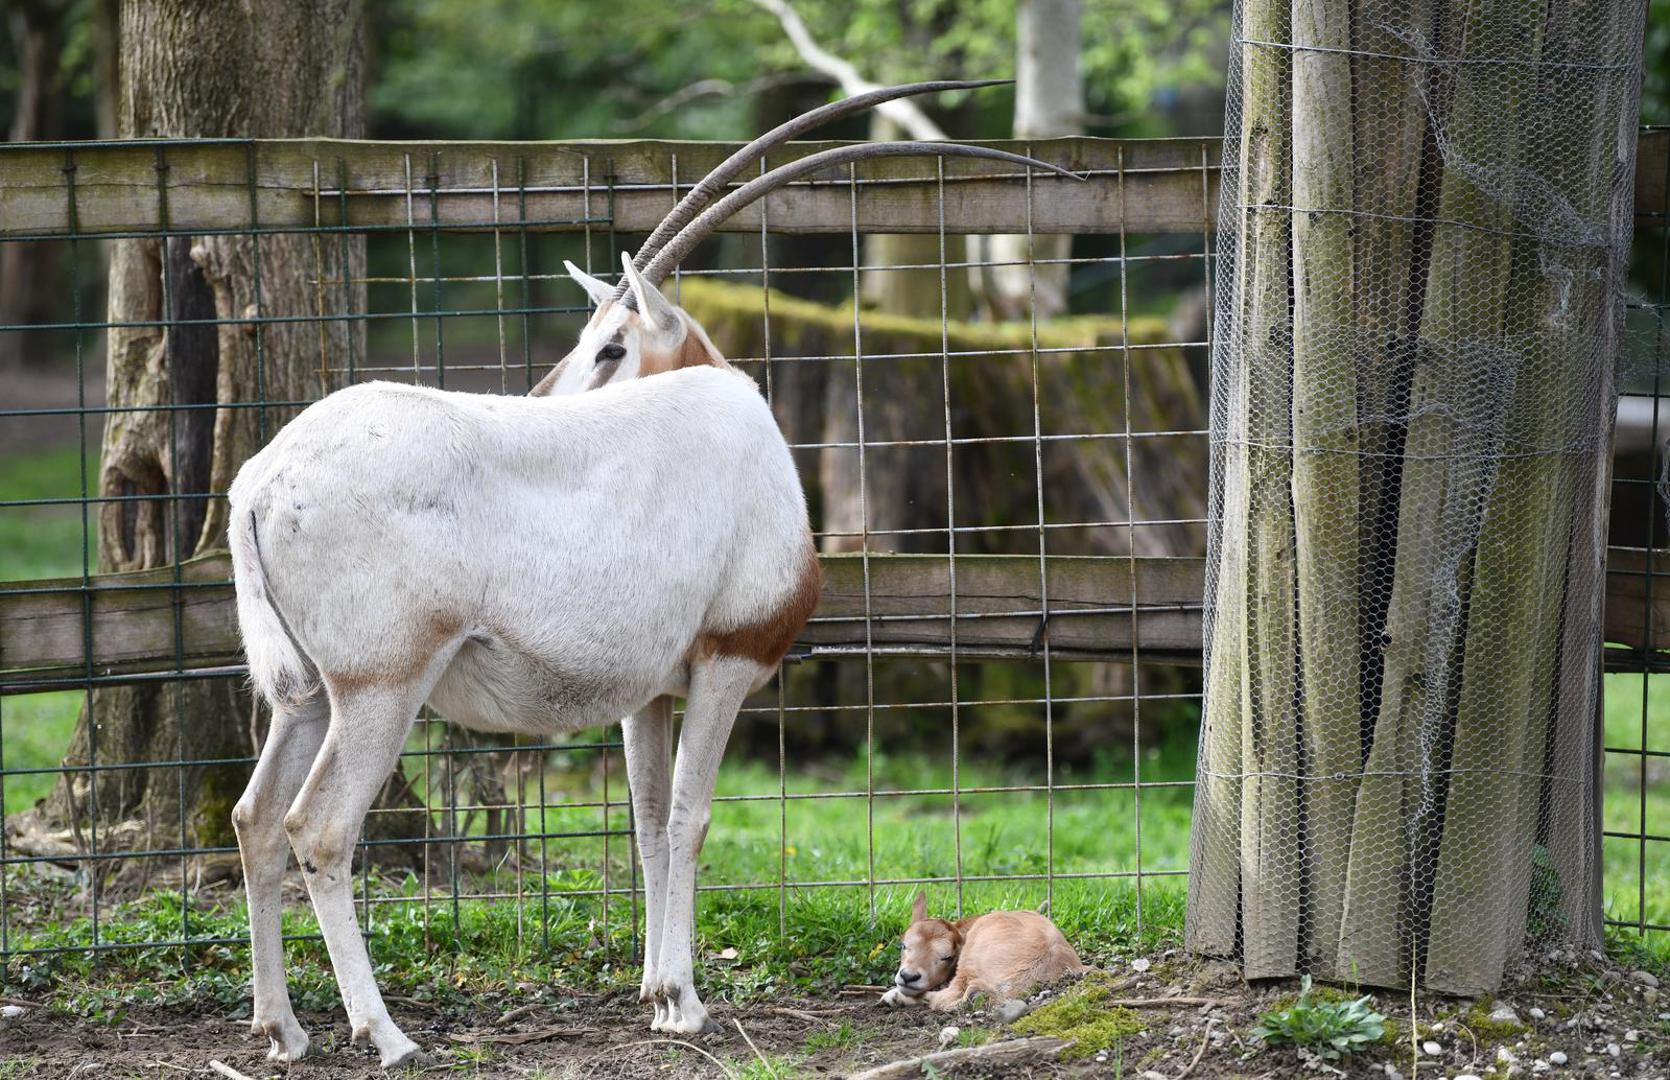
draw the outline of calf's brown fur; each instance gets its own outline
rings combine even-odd
[[[954,921],[928,917],[925,894],[919,893],[913,903],[911,924],[903,936],[901,959],[894,986],[882,999],[884,1004],[899,1006],[924,1004],[937,1011],[951,1011],[979,992],[999,1002],[1023,996],[1036,987],[1088,970],[1057,927],[1044,915],[1026,911],[998,911]]]

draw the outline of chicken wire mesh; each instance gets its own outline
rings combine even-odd
[[[1629,247],[1644,4],[1240,3],[1230,67],[1213,358],[1211,511],[1205,640],[1207,671],[1186,940],[1201,952],[1242,956],[1249,978],[1308,972],[1364,983],[1474,993],[1492,990],[1527,940],[1598,943],[1597,718],[1609,453],[1624,266]]]

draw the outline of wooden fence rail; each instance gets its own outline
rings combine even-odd
[[[228,556],[214,553],[183,563],[176,582],[174,568],[95,576],[84,590],[81,579],[0,583],[0,693],[79,686],[87,678],[150,672],[207,671],[241,664]],[[1065,660],[1131,661],[1134,649],[1145,662],[1191,665],[1200,663],[1204,560],[1193,557],[1047,557],[1047,621],[1036,556],[958,556],[955,631],[958,655],[970,658],[1036,656],[1047,638],[1052,657]],[[824,555],[825,587],[820,605],[797,646],[803,656],[879,653],[933,657],[949,656],[953,630],[948,559],[944,556],[914,555]],[[1607,582],[1607,640],[1623,647],[1608,650],[1608,666],[1616,670],[1662,670],[1670,651],[1670,553],[1658,552],[1649,569],[1646,551],[1613,548]],[[1647,612],[1648,573],[1653,575],[1651,622]],[[1649,624],[1654,632],[1650,652],[1643,649]]]
[[[489,229],[495,227],[574,232],[610,226],[622,232],[648,232],[671,205],[675,183],[682,190],[736,148],[737,143],[591,140],[555,143],[435,142],[415,143],[306,139],[0,145],[0,238],[172,230],[178,232],[280,230],[316,227]],[[1038,174],[1027,188],[1008,165],[962,159],[945,161],[944,228],[949,233],[1164,233],[1202,235],[1215,219],[1220,138],[1129,140],[1068,138],[981,144],[1030,154],[1090,176],[1085,184]],[[844,168],[779,191],[720,225],[722,231],[758,233],[763,212],[778,233],[848,233],[856,220],[860,233],[932,233],[940,228],[936,167],[930,159],[890,157],[858,166],[855,186]],[[1669,130],[1643,133],[1636,175],[1638,221],[1663,220]],[[777,165],[837,144],[801,141],[772,152]]]

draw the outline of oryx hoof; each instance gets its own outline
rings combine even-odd
[[[293,1018],[252,1020],[252,1033],[269,1039],[269,1048],[266,1056],[269,1061],[288,1063],[299,1061],[306,1056],[309,1050],[309,1038]]]

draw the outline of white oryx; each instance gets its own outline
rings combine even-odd
[[[291,849],[301,864],[356,1042],[371,1041],[387,1068],[421,1053],[387,1014],[354,914],[351,860],[369,806],[392,770],[420,707],[427,702],[452,721],[479,730],[547,735],[621,720],[645,886],[647,928],[641,998],[654,1004],[654,1029],[695,1034],[713,1026],[693,987],[692,942],[695,876],[717,770],[738,706],[770,677],[819,599],[820,575],[801,488],[788,448],[754,382],[728,365],[699,326],[658,292],[657,283],[725,214],[812,170],[881,154],[920,153],[986,157],[1062,171],[1010,153],[952,144],[879,143],[837,147],[775,170],[706,205],[765,150],[822,121],[905,94],[986,84],[940,82],[893,88],[834,103],[784,125],[734,154],[680,202],[613,286],[568,267],[597,306],[577,345],[530,397],[510,398],[375,382],[343,389],[305,410],[242,468],[231,489],[231,540],[239,621],[252,679],[274,716],[250,784],[233,812],[245,872],[254,966],[253,1031],[270,1039],[270,1059],[298,1060],[309,1045],[287,998],[280,928],[281,881]],[[673,697],[688,699],[675,767],[670,767]]]

